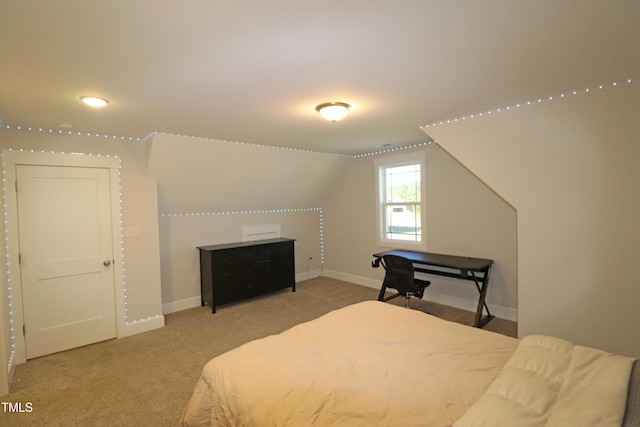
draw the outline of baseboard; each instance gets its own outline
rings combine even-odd
[[[322,276],[344,281],[368,287],[380,289],[381,281],[376,279],[372,279],[346,273],[330,270],[322,270]]]
[[[447,294],[440,291],[435,291],[427,288],[425,298],[436,303],[469,311],[476,312],[478,301],[477,299],[464,298]],[[355,275],[329,270],[323,270],[322,275],[327,277],[377,289],[380,289],[381,281],[376,279],[372,279]],[[502,319],[513,321],[517,321],[517,309],[489,304],[487,304],[492,315]]]
[[[188,309],[201,306],[201,296],[198,296],[170,302],[162,304],[162,311],[163,315],[172,313]],[[321,269],[316,269],[318,270],[313,270],[302,273],[296,274],[295,279],[296,283],[306,280],[312,279],[321,276]]]
[[[10,384],[12,383],[14,376],[16,367],[15,358],[15,352],[11,351],[9,356],[9,360],[7,362],[7,377],[3,378],[3,382],[0,386],[0,396],[4,396],[10,392]],[[6,383],[4,383],[4,379],[7,379]]]
[[[476,299],[463,298],[451,295],[441,292],[427,289],[425,292],[425,299],[444,305],[461,309],[468,311],[475,312],[477,308],[478,300]],[[500,306],[487,303],[491,314],[498,318],[517,322],[517,309]]]
[[[199,296],[189,298],[162,304],[162,311],[163,315],[164,315],[184,310],[196,307],[201,306],[201,297]]]
[[[316,270],[312,270],[302,273],[300,273],[296,274],[295,278],[295,282],[297,283],[303,281],[308,280],[319,277],[322,275],[322,270],[318,269]]]
[[[380,280],[368,278],[351,274],[330,270],[314,270],[296,275],[296,283],[302,281],[322,276],[344,281],[376,289],[380,289]],[[428,289],[426,297],[430,300],[437,303],[469,311],[475,312],[477,305],[477,299],[464,298],[447,294],[442,292]],[[180,300],[162,304],[162,313],[167,314],[200,306],[201,302],[200,296]],[[517,321],[517,309],[495,305],[487,304],[492,314],[497,317],[512,321]]]
[[[165,324],[163,315],[157,315],[155,316],[126,323],[118,330],[118,334],[117,338],[122,338],[157,329],[164,327]]]

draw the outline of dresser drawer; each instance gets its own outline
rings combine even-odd
[[[231,265],[251,263],[256,259],[258,252],[257,248],[236,248],[232,249],[228,249],[212,252],[213,263],[217,266]]]
[[[212,307],[212,312],[216,312],[216,306],[256,296],[291,287],[295,293],[295,266],[294,239],[278,238],[248,243],[244,242],[240,243],[199,247],[200,255],[201,289],[201,300],[203,307],[206,303]]]
[[[276,244],[262,246],[256,249],[256,258],[258,261],[271,260],[283,258],[289,258],[293,256],[293,243],[285,242]]]

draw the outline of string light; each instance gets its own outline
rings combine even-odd
[[[586,88],[582,90],[574,90],[554,96],[550,96],[494,109],[423,125],[422,130],[477,118],[527,106],[569,97],[584,93],[591,93],[605,89],[619,86],[619,82],[615,81],[607,85],[601,83],[594,88]],[[218,141],[229,144],[234,144],[272,148],[282,150],[355,158],[361,158],[421,147],[435,143],[430,141],[390,148],[354,155],[335,153],[288,147],[273,146],[242,142],[160,132],[161,134],[186,138],[212,141]],[[9,368],[15,354],[15,321],[13,317],[13,299],[11,281],[11,262],[9,250],[8,226],[6,197],[7,191],[6,184],[6,166],[3,152],[2,170],[4,218],[5,232],[5,262],[7,269],[7,286],[9,313],[11,349]],[[27,126],[14,126],[0,123],[0,128],[15,129],[22,131],[74,136],[86,136],[106,139],[146,143],[156,132],[151,132],[142,138],[110,135],[105,134]],[[323,213],[322,208],[308,208],[304,209],[252,210],[217,212],[187,213],[161,214],[162,217],[182,217],[224,215],[257,214],[314,211],[319,211],[321,254],[321,262],[324,263],[324,246]],[[121,161],[118,171],[120,202],[120,210],[121,246],[125,321],[126,325],[134,324],[163,317],[158,315],[132,321],[128,320],[128,307],[124,255],[124,236],[123,227]],[[628,84],[635,83],[636,79],[627,78],[623,83]],[[110,157],[110,155],[97,154],[98,157],[103,156]],[[83,153],[70,153],[76,155],[86,155]],[[33,154],[36,150],[27,150]],[[91,156],[96,154],[85,154]]]
[[[468,116],[464,116],[441,121],[421,126],[420,129],[427,129],[454,123],[469,118],[481,117],[486,114],[489,115],[506,111],[523,106],[529,106],[533,104],[538,104],[555,100],[559,98],[563,99],[569,96],[575,96],[581,94],[587,94],[608,88],[613,88],[619,86],[618,82],[614,81],[607,85],[603,84],[600,84],[593,88],[587,88],[580,90],[574,90],[554,96],[549,96],[545,98],[538,98],[534,100],[529,100],[523,103],[518,103],[475,114]],[[637,80],[629,78],[623,81],[626,84],[630,84]]]
[[[71,136],[94,137],[99,138],[135,142],[145,142],[147,137],[143,138],[128,136],[118,136],[105,134],[86,132],[57,129],[47,129],[39,127],[17,125],[1,124],[0,128],[4,128],[8,130],[15,129],[20,131],[35,132]]]
[[[11,369],[16,353],[16,322],[14,310],[13,279],[13,273],[11,268],[15,263],[11,258],[10,223],[8,216],[8,209],[7,196],[8,192],[7,183],[7,162],[5,150],[1,153],[2,161],[3,216],[5,240],[5,259],[7,287],[8,311],[10,351],[7,368]],[[146,318],[135,320],[129,320],[128,314],[126,268],[125,259],[124,228],[124,216],[122,200],[122,182],[122,161],[117,155],[105,154],[83,153],[74,152],[70,153],[43,150],[39,151],[32,149],[18,149],[8,148],[6,151],[11,152],[38,153],[60,155],[69,155],[112,158],[118,161],[118,196],[120,232],[120,249],[122,264],[122,285],[124,300],[124,321],[125,325],[129,325],[138,323],[163,317],[162,315],[150,316]],[[20,130],[46,132],[39,128],[23,128],[19,126],[15,128]],[[129,140],[134,142],[135,138],[129,138]],[[5,128],[9,129],[11,127],[6,124]]]
[[[217,142],[228,144],[244,145],[256,147],[269,148],[280,150],[300,152],[323,155],[343,157],[353,157],[352,155],[341,153],[336,153],[316,150],[304,149],[293,147],[289,147],[270,145],[253,143],[205,137],[186,135],[164,132],[153,132],[153,134],[157,134],[180,137],[195,140],[199,140]]]
[[[417,148],[430,145],[435,143],[435,141],[431,140],[429,141],[395,147],[391,147],[376,151],[372,152],[364,153],[351,156],[353,158],[359,158],[372,156],[394,152]]]
[[[174,136],[184,138],[218,142],[229,144],[245,145],[250,146],[275,149],[289,151],[294,151],[314,154],[352,158],[358,158],[370,156],[396,151],[411,149],[432,144],[435,141],[428,141],[385,149],[372,152],[357,154],[353,155],[351,154],[337,153],[289,147],[276,146],[228,140],[203,137],[177,134],[165,132],[153,132],[146,137],[145,140],[157,133],[163,135]]]
[[[9,224],[7,210],[7,191],[6,166],[4,151],[2,154],[2,176],[3,198],[3,217],[5,241],[5,259],[7,283],[8,313],[9,325],[9,332],[10,350],[7,367],[7,372],[10,372],[16,352],[16,346],[15,323],[13,308],[13,296],[12,292],[13,288],[12,283],[11,264],[9,239],[8,234],[9,230],[8,226]]]
[[[125,324],[129,325],[132,325],[157,319],[165,317],[161,315],[157,315],[155,316],[150,316],[146,318],[142,318],[137,320],[130,321]]]
[[[296,209],[276,209],[254,210],[221,211],[201,212],[168,213],[161,214],[161,217],[180,217],[207,216],[226,215],[249,214],[260,214],[283,213],[299,212],[314,211],[321,211],[323,208],[300,208]]]
[[[215,141],[232,144],[271,148],[282,150],[302,152],[325,155],[355,158],[359,158],[371,156],[397,151],[416,148],[434,143],[434,141],[430,141],[417,144],[408,145],[354,155],[288,147],[267,145],[245,142],[188,135],[166,132],[151,132],[142,138],[136,137],[116,136],[112,136],[104,134],[75,131],[70,130],[35,128],[36,127],[14,126],[0,124],[0,128],[13,129],[29,131],[46,132],[52,134],[84,136],[91,136],[146,143],[153,135],[158,134],[209,141]],[[580,90],[574,90],[554,96],[549,96],[545,98],[538,98],[533,101],[528,101],[473,114],[466,116],[457,117],[420,126],[422,130],[445,125],[476,118],[494,114],[548,101],[552,101],[558,98],[564,99],[568,96],[574,96],[583,93],[589,93],[607,88],[619,86],[619,82],[615,81],[608,84],[600,84],[593,88],[587,88]],[[625,84],[630,84],[638,79],[627,78],[622,82]]]
[[[289,151],[300,152],[312,154],[353,158],[358,158],[372,156],[397,151],[411,149],[431,144],[435,141],[430,141],[407,145],[354,155],[341,153],[337,153],[291,147],[276,146],[212,138],[177,134],[164,132],[151,132],[142,138],[136,137],[116,136],[112,136],[104,134],[95,134],[72,131],[37,128],[20,126],[2,125],[6,130],[13,129],[24,131],[32,131],[54,133],[62,135],[83,136],[93,136],[101,138],[109,138],[124,141],[147,143],[150,138],[157,134],[207,141],[221,142],[227,144],[245,145],[249,146]]]
[[[220,211],[202,212],[167,213],[160,214],[161,217],[170,218],[189,218],[205,216],[247,215],[282,213],[319,212],[320,254],[320,261],[321,265],[324,265],[324,236],[323,213],[323,209],[319,207],[313,208],[276,209],[252,210]]]

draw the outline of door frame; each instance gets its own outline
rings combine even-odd
[[[88,167],[109,169],[113,255],[116,331],[117,337],[124,336],[126,312],[124,286],[124,267],[122,219],[120,175],[121,161],[118,156],[108,155],[95,155],[80,153],[37,152],[21,150],[2,149],[2,164],[4,203],[5,247],[6,279],[9,291],[10,305],[8,315],[12,328],[10,332],[11,350],[10,371],[17,364],[26,362],[26,351],[25,338],[22,332],[24,323],[21,275],[18,259],[20,254],[18,224],[17,194],[15,190],[16,174],[16,165],[76,167]]]

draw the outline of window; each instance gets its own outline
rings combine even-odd
[[[414,154],[410,156],[404,156],[377,160],[376,165],[378,176],[378,221],[379,227],[378,240],[379,244],[408,245],[414,246],[418,245],[422,246],[423,240],[423,192],[424,156]]]

